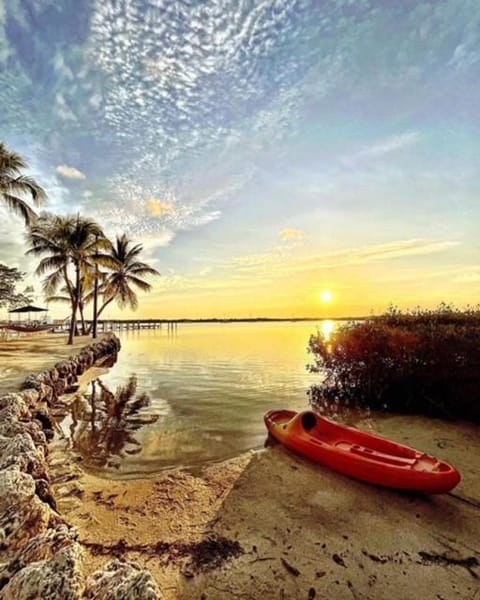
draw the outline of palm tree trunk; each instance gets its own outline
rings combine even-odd
[[[78,260],[75,265],[76,273],[76,277],[75,292],[72,304],[72,315],[69,332],[68,345],[72,345],[76,327],[76,319],[79,302],[79,298],[80,274],[80,266]]]
[[[86,335],[86,325],[84,316],[83,305],[83,301],[80,301],[79,304],[79,310],[81,322],[81,329],[82,335]]]
[[[98,319],[103,311],[114,299],[113,297],[112,297],[103,304],[96,314],[96,324],[98,324]],[[92,323],[87,331],[87,334],[90,334],[91,330],[92,332],[93,323]]]
[[[95,265],[94,291],[93,302],[93,312],[92,333],[92,337],[94,340],[97,336],[98,306],[98,279],[99,273],[98,262],[96,262]],[[96,259],[98,255],[98,247],[97,245],[95,253]],[[98,235],[96,235],[96,243],[98,244]]]

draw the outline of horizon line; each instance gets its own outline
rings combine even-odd
[[[150,323],[155,322],[170,323],[193,322],[247,322],[270,321],[313,321],[326,320],[337,321],[360,320],[368,318],[367,316],[343,316],[339,317],[317,316],[309,316],[307,317],[220,317],[184,318],[121,318],[99,319],[98,323],[109,322],[130,322],[128,323],[141,322]],[[91,319],[85,319],[86,322],[91,322]]]

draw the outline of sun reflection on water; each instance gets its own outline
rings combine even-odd
[[[321,322],[320,329],[323,338],[324,338],[325,342],[329,342],[333,333],[337,326],[335,322],[331,320],[325,320]]]

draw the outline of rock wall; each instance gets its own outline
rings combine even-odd
[[[57,512],[55,499],[51,493],[48,466],[48,443],[54,436],[53,422],[49,415],[49,406],[76,383],[79,376],[101,359],[111,357],[115,359],[121,344],[113,334],[100,341],[83,348],[78,355],[58,363],[51,370],[27,377],[21,391],[0,396],[0,600],[31,600],[35,598],[46,600],[80,600],[84,599],[113,600],[160,600],[162,595],[151,575],[133,563],[114,561],[97,573],[85,574],[82,570],[82,548],[78,541],[78,532]]]

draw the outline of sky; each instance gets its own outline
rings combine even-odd
[[[107,317],[146,318],[354,316],[383,312],[391,303],[402,308],[433,307],[444,301],[460,307],[478,304],[480,295],[480,2],[471,0],[0,0],[0,139],[27,158],[31,172],[50,194],[45,209],[58,214],[80,213],[98,221],[110,237],[124,232],[144,247],[143,259],[161,271],[150,294],[141,294],[137,313],[110,308]],[[0,206],[0,261],[32,274],[36,264],[26,256],[22,221]],[[66,308],[52,305],[52,314],[60,317]],[[42,301],[40,284],[36,283],[37,303]]]

